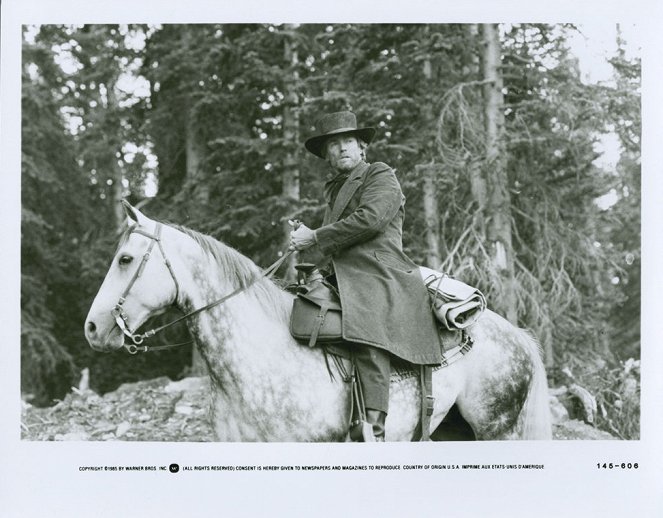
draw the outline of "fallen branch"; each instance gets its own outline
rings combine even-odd
[[[597,409],[597,403],[596,399],[589,391],[577,384],[574,384],[568,387],[568,392],[579,400],[584,410],[583,420],[589,424],[595,425],[595,420]]]

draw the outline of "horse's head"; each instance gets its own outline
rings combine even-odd
[[[172,266],[168,261],[166,248],[161,241],[162,225],[146,217],[138,210],[127,203],[122,202],[128,218],[129,229],[120,243],[109,270],[93,302],[85,322],[85,335],[92,348],[98,351],[107,352],[121,348],[124,344],[124,334],[131,336],[148,318],[163,311],[176,300],[178,293],[177,281]]]

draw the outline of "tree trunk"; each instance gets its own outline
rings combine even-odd
[[[112,202],[114,211],[115,221],[115,227],[119,230],[123,228],[126,220],[126,216],[123,208],[121,202],[124,196],[123,173],[116,156],[111,156],[113,176],[112,194],[113,198]]]
[[[186,115],[185,138],[186,178],[185,182],[191,189],[194,196],[193,202],[203,205],[209,204],[210,183],[202,166],[205,156],[205,144],[201,140],[201,136],[195,119],[193,115],[193,100],[191,96],[187,96],[185,103]],[[185,47],[193,47],[196,35],[192,33],[193,28],[187,27],[183,34]]]
[[[209,182],[202,167],[205,153],[204,148],[204,144],[200,142],[200,137],[196,129],[195,121],[192,116],[191,106],[187,106],[187,118],[185,139],[186,161],[186,182],[193,190],[195,203],[206,205],[209,201]]]
[[[436,178],[439,173],[439,168],[434,164],[416,165],[414,169],[421,173],[423,180],[423,206],[425,222],[425,235],[426,249],[425,266],[435,269],[440,268],[441,263],[440,248],[440,223],[438,203],[437,199]]]
[[[423,183],[423,208],[425,224],[426,252],[425,265],[433,269],[440,268],[441,263],[440,248],[440,219],[437,198],[436,178],[439,173],[440,169],[431,158],[431,163],[414,166],[422,173]],[[428,55],[423,62],[423,72],[428,92],[434,92],[432,62]],[[428,106],[423,111],[427,116],[427,125],[431,128],[435,128],[434,111],[432,101],[427,99]],[[423,154],[434,156],[427,148]],[[426,27],[426,33],[430,30]]]
[[[299,145],[299,114],[297,88],[298,75],[297,71],[298,57],[296,44],[287,36],[284,45],[284,61],[290,70],[285,83],[285,101],[283,113],[283,133],[287,148],[283,163],[284,167],[282,179],[282,196],[286,203],[287,213],[291,214],[297,206],[300,200],[300,174],[297,157]],[[283,278],[291,282],[295,280],[296,274],[294,267],[298,259],[298,253],[293,253],[284,264]],[[284,235],[284,249],[288,246],[291,228],[285,220],[282,227]],[[287,30],[295,30],[294,25],[286,25]]]
[[[484,78],[487,82],[484,86],[484,112],[486,155],[486,166],[488,184],[487,205],[489,219],[486,236],[489,244],[493,272],[495,276],[496,285],[501,287],[498,291],[498,299],[500,308],[508,320],[517,324],[517,305],[511,228],[510,201],[504,146],[504,111],[503,86],[501,66],[501,49],[497,24],[483,24],[484,51],[482,59]]]
[[[488,188],[484,169],[482,167],[481,158],[476,156],[468,156],[466,165],[469,179],[472,196],[477,205],[479,213],[485,213],[487,201],[487,192]],[[472,61],[469,65],[469,75],[474,80],[480,79],[481,75],[481,61],[479,57],[475,55]],[[478,40],[479,36],[479,28],[477,24],[469,24],[467,29],[471,39]],[[485,230],[484,219],[480,218],[479,225],[479,229],[481,237],[485,237]]]
[[[121,152],[121,144],[119,141],[120,129],[118,126],[115,135],[110,135],[108,139],[109,143],[108,150],[109,154],[108,158],[112,176],[112,198],[111,202],[115,219],[115,227],[119,230],[123,228],[126,218],[121,202],[124,196],[123,176],[123,172],[118,161],[117,153]],[[115,84],[118,76],[113,76],[106,86],[108,99],[108,113],[116,114],[120,111],[115,90]]]

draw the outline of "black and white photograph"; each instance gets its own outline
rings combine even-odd
[[[659,95],[662,9],[650,1],[568,3],[540,8],[515,2],[502,6],[479,1],[467,5],[379,2],[318,5],[284,1],[244,6],[139,2],[100,6],[33,1],[2,4],[2,117],[4,274],[0,516],[252,516],[410,515],[481,516],[660,516],[663,511],[662,395],[660,318],[661,110]]]

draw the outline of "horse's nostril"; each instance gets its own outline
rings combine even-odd
[[[94,333],[96,330],[96,326],[94,322],[91,321],[87,323],[87,329],[88,333]]]

